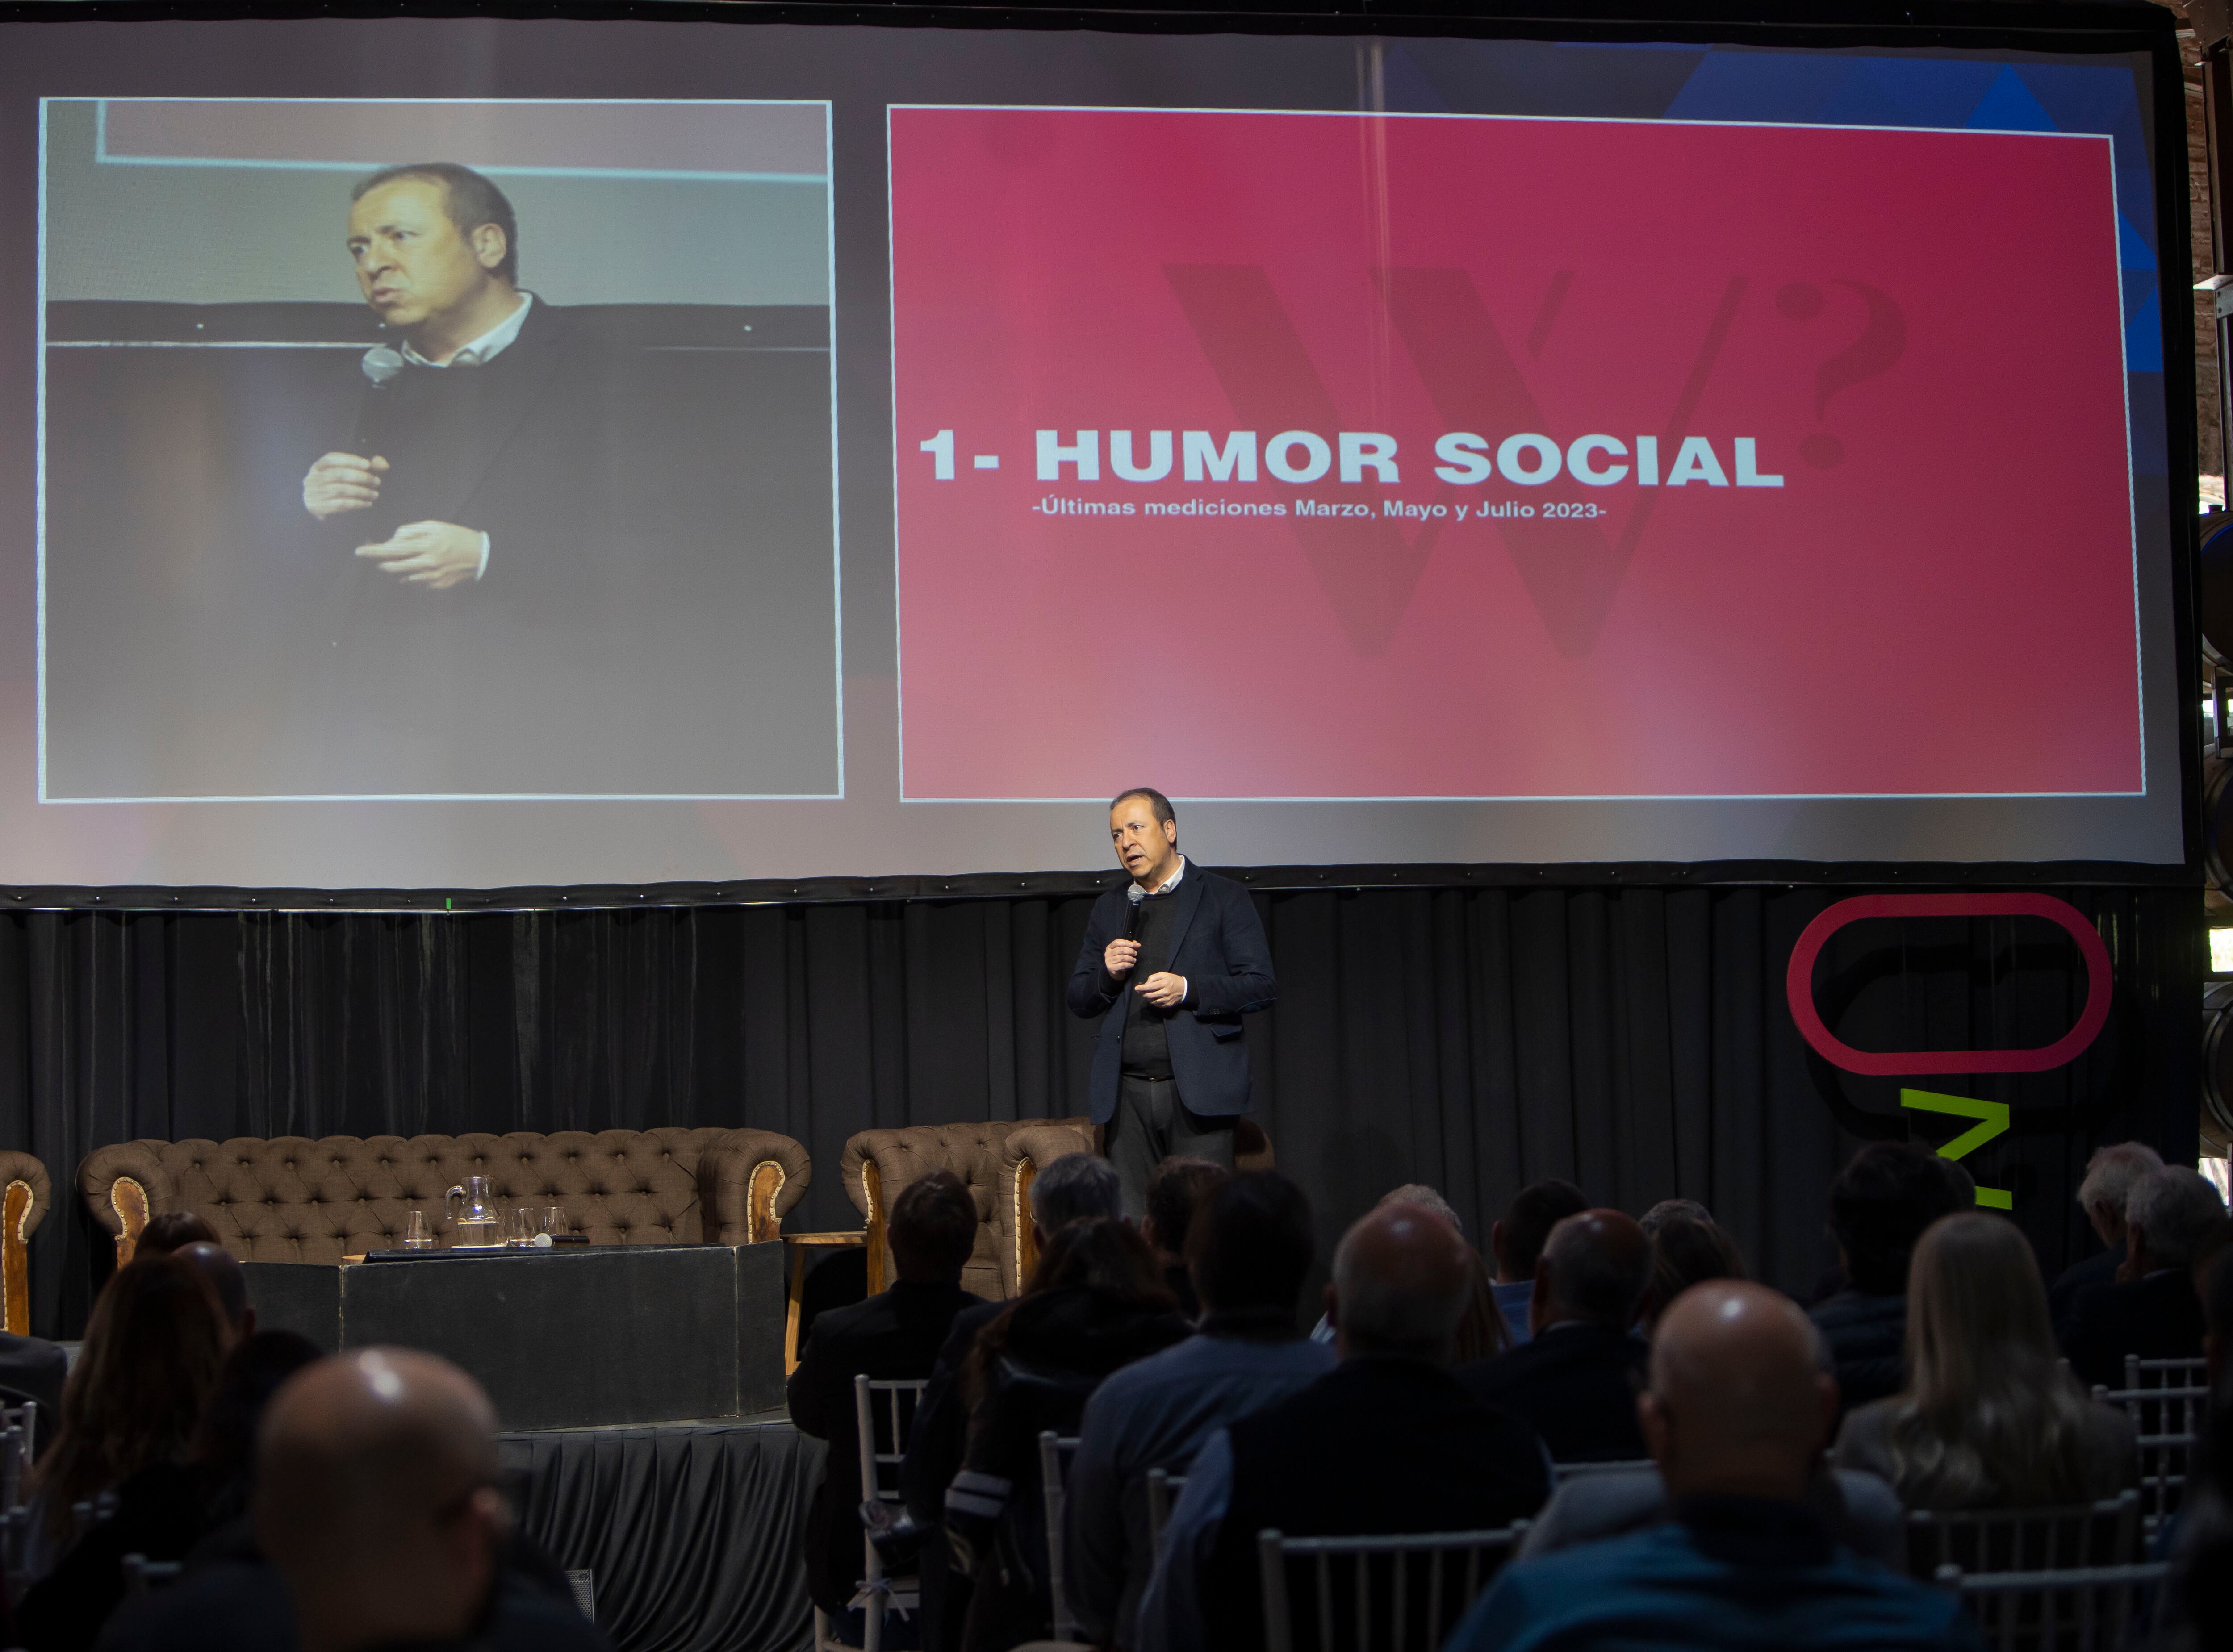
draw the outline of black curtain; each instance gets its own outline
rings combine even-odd
[[[1091,1030],[1062,1004],[1091,897],[1077,896],[469,914],[34,912],[0,915],[0,1143],[37,1153],[55,1179],[58,1206],[31,1243],[34,1328],[49,1337],[77,1335],[110,1252],[75,1193],[76,1166],[94,1147],[120,1139],[745,1124],[789,1133],[809,1147],[816,1178],[793,1226],[854,1226],[836,1170],[847,1136],[869,1126],[1081,1113]],[[1317,1206],[1325,1247],[1387,1187],[1416,1179],[1442,1188],[1477,1239],[1519,1185],[1557,1174],[1631,1212],[1677,1193],[1705,1200],[1738,1237],[1761,1277],[1803,1292],[1834,1259],[1823,1234],[1824,1183],[1861,1138],[1950,1139],[1966,1122],[1899,1109],[1900,1083],[2011,1103],[2015,1129],[1966,1160],[1982,1183],[2008,1189],[2050,1273],[2090,1245],[2070,1195],[2093,1143],[2137,1136],[2190,1161],[2194,1151],[2202,928],[2198,894],[2173,888],[2062,890],[2107,940],[2118,976],[2113,1015],[2094,1047],[2059,1072],[2015,1078],[1864,1080],[1835,1072],[1800,1043],[1785,1003],[1785,966],[1800,929],[1845,888],[1507,888],[1259,892],[1281,985],[1280,1004],[1250,1026],[1262,1125]],[[2087,989],[2075,947],[2041,920],[1935,920],[1853,925],[1834,940],[1817,973],[1818,1002],[1839,1036],[1863,1049],[1944,1049],[2046,1044],[2074,1021]]]

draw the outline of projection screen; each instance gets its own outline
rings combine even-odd
[[[475,888],[1051,871],[1103,866],[1107,798],[1144,784],[1177,800],[1188,852],[1231,865],[1672,862],[2179,862],[2184,859],[2176,595],[2193,492],[2185,302],[2166,313],[2180,138],[2158,128],[2163,63],[2140,36],[1853,44],[1577,25],[1570,40],[539,21],[0,22],[0,212],[36,254],[1,266],[0,881],[16,886]]]

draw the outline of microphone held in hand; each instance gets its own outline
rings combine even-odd
[[[1123,938],[1129,941],[1137,941],[1142,921],[1143,904],[1147,893],[1138,883],[1132,883],[1126,891],[1130,907]]]

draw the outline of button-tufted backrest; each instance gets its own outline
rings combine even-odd
[[[867,1219],[873,1241],[885,1246],[889,1277],[885,1223],[892,1200],[910,1183],[938,1168],[952,1171],[967,1186],[977,1205],[979,1224],[974,1251],[964,1271],[962,1285],[980,1296],[999,1300],[1011,1294],[1006,1281],[1013,1268],[1012,1200],[1002,1199],[1003,1154],[1009,1135],[1023,1125],[1045,1122],[994,1120],[859,1132],[849,1139],[841,1161],[841,1175],[849,1198]]]
[[[711,1239],[701,1205],[700,1159],[717,1145],[763,1137],[784,1161],[791,1181],[776,1201],[775,1215],[796,1201],[806,1182],[804,1152],[787,1138],[711,1127],[494,1135],[153,1141],[123,1144],[90,1157],[80,1178],[90,1204],[102,1179],[137,1173],[157,1183],[156,1210],[192,1209],[208,1219],[226,1247],[243,1260],[335,1263],[348,1254],[400,1246],[414,1209],[446,1240],[445,1194],[472,1175],[485,1176],[501,1208],[562,1206],[570,1226],[596,1243],[696,1243]]]

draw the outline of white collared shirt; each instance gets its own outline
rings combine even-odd
[[[531,292],[522,291],[518,306],[506,319],[459,348],[446,362],[436,362],[422,355],[408,340],[400,352],[405,361],[413,366],[439,369],[485,365],[515,342],[535,299]],[[488,533],[482,531],[480,561],[474,577],[477,582],[485,575],[492,543]]]
[[[533,293],[522,291],[518,306],[507,318],[457,350],[447,362],[437,362],[427,358],[416,350],[415,345],[407,341],[400,352],[407,361],[414,366],[443,368],[450,367],[483,365],[497,356],[515,341],[535,299]]]

